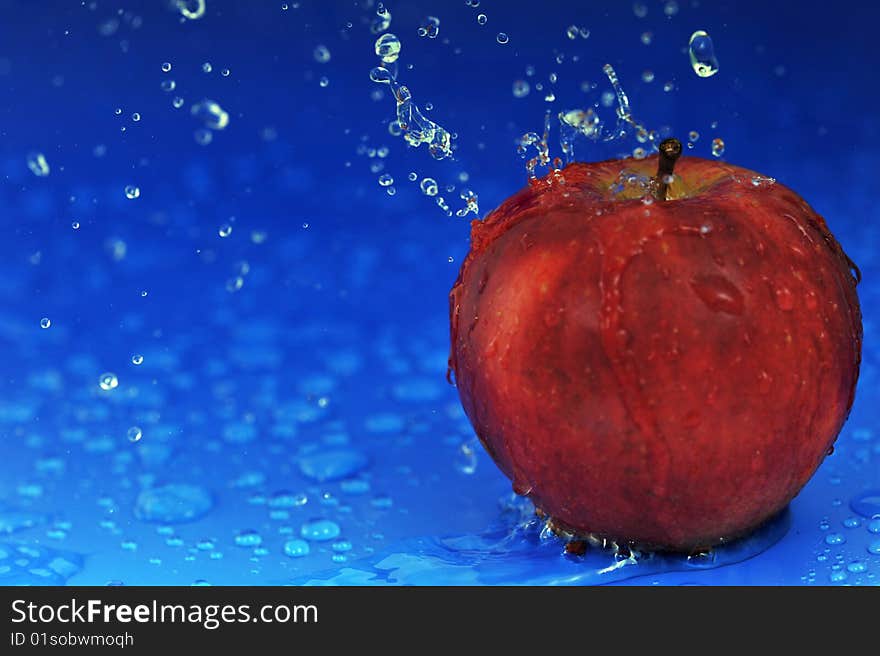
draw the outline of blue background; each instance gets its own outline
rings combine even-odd
[[[878,63],[876,4],[800,2],[677,2],[644,1],[648,14],[640,19],[629,2],[481,2],[476,10],[461,0],[386,3],[402,47],[397,76],[428,116],[455,134],[455,159],[438,161],[388,131],[396,107],[387,87],[372,82],[375,7],[371,1],[209,1],[202,19],[184,20],[173,2],[0,0],[0,427],[0,584],[565,583],[711,584],[715,583],[872,584],[880,568],[880,440],[875,433],[877,351],[873,345],[877,283]],[[453,388],[444,381],[448,343],[447,294],[468,247],[468,218],[447,215],[407,175],[435,178],[453,212],[464,186],[478,193],[481,216],[523,185],[527,176],[513,140],[527,131],[540,131],[544,112],[593,106],[612,124],[613,110],[602,105],[605,62],[615,67],[638,120],[680,136],[700,132],[691,154],[709,157],[712,138],[725,140],[724,159],[774,177],[802,194],[823,217],[865,276],[860,288],[866,341],[857,401],[835,450],[785,515],[745,542],[696,558],[657,556],[631,562],[600,551],[572,560],[538,526],[474,438]],[[703,80],[692,72],[686,52],[689,35],[698,28],[710,32],[721,72]],[[203,124],[190,108],[207,97],[228,111],[229,125],[204,146],[193,135]],[[628,154],[638,143],[579,143],[577,159],[593,160]],[[438,38],[418,37],[417,28],[428,14],[441,19]],[[27,167],[29,153],[43,153],[51,172],[39,177]],[[532,91],[522,99],[511,93],[514,79],[528,80]],[[103,372],[116,374],[119,387],[105,392],[98,384]],[[568,25],[588,27],[590,38],[567,38]],[[323,64],[313,54],[320,44],[332,55]],[[134,425],[144,434],[136,443],[126,437]],[[377,180],[392,175],[394,196]],[[125,186],[138,186],[139,198],[126,198]]]

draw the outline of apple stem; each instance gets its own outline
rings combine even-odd
[[[658,170],[655,179],[655,198],[660,201],[667,201],[668,184],[667,180],[673,175],[675,164],[682,153],[682,144],[677,138],[668,138],[659,144]]]

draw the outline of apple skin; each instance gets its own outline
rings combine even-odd
[[[862,323],[852,264],[819,215],[792,190],[739,167],[693,157],[680,158],[668,200],[651,202],[610,191],[622,168],[650,177],[657,168],[656,157],[576,164],[532,182],[471,228],[471,248],[450,295],[451,347],[450,364],[464,409],[483,445],[514,486],[565,531],[651,549],[689,551],[709,548],[747,533],[787,506],[831,450],[853,404],[861,357]]]

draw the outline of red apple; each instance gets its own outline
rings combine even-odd
[[[710,547],[746,534],[786,506],[810,478],[830,450],[851,409],[859,370],[862,330],[853,265],[818,214],[792,190],[742,167],[684,156],[670,176],[681,147],[675,139],[665,141],[659,157],[574,164],[531,183],[471,228],[471,248],[450,295],[451,343],[450,363],[464,408],[481,442],[519,494],[527,495],[558,527],[580,536],[595,536],[645,548],[691,551]]]

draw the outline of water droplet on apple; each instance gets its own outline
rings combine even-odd
[[[722,276],[714,274],[695,276],[691,281],[691,288],[709,309],[714,312],[721,312],[733,315],[742,315],[744,308],[744,299],[741,291],[729,280]]]
[[[787,312],[793,310],[794,306],[794,298],[792,292],[785,286],[774,288],[774,299],[779,309]]]

